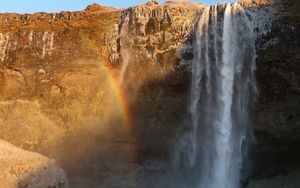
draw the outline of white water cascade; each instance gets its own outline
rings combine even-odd
[[[246,12],[238,3],[234,4],[221,4],[207,8],[201,15],[196,32],[196,37],[194,47],[194,59],[192,67],[192,79],[191,94],[190,115],[191,123],[181,132],[179,149],[177,151],[177,164],[179,160],[180,167],[189,179],[193,179],[195,183],[186,187],[205,188],[240,188],[241,171],[247,151],[247,147],[252,137],[250,125],[249,109],[253,102],[256,90],[256,86],[254,73],[255,69],[255,38],[251,21]]]
[[[119,78],[119,84],[122,85],[124,81],[125,76],[129,65],[130,59],[130,52],[129,52],[130,47],[129,47],[130,45],[126,43],[126,38],[128,37],[130,28],[129,29],[130,14],[128,11],[124,16],[124,22],[122,23],[122,27],[120,31],[120,41],[122,48],[121,54],[122,58],[122,66]]]

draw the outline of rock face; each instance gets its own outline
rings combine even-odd
[[[57,144],[57,141],[61,139],[64,134],[64,130],[56,126],[55,122],[51,120],[41,111],[40,106],[38,102],[33,102],[18,100],[14,101],[7,102],[1,101],[0,104],[0,117],[2,117],[0,120],[0,134],[2,139],[9,140],[14,140],[14,143],[21,147],[25,149],[29,149],[33,150],[42,145],[44,146],[48,145]]]
[[[107,148],[102,144],[108,142],[122,143],[134,153],[128,160],[136,162],[150,158],[168,159],[168,151],[176,135],[177,130],[185,121],[190,89],[190,66],[194,55],[192,47],[196,24],[203,10],[207,5],[197,3],[177,2],[172,1],[161,4],[152,1],[146,4],[120,10],[93,4],[83,11],[74,12],[23,14],[0,14],[0,97],[2,101],[0,105],[0,139],[4,139],[19,146],[53,156],[64,163],[70,156],[61,156],[62,150],[74,158],[86,157],[93,162],[97,158],[102,158]],[[282,172],[300,168],[299,161],[300,126],[299,91],[300,86],[299,67],[299,40],[300,36],[299,3],[293,0],[243,0],[239,3],[253,16],[257,34],[257,78],[259,93],[253,115],[254,128],[257,144],[253,149],[253,157],[256,161],[254,172],[256,178],[272,177]],[[133,123],[129,126],[122,122],[124,114],[131,117]],[[90,156],[84,155],[86,149],[93,152],[96,145],[100,150]],[[120,98],[127,98],[126,113],[124,113],[124,103]],[[119,80],[124,80],[122,85],[116,90]],[[36,133],[27,131],[34,127]],[[20,136],[24,129],[27,135]],[[279,165],[277,161],[283,161],[283,165]]]
[[[52,14],[38,13],[30,15],[8,14],[0,14],[0,53],[1,59],[0,80],[1,100],[8,101],[4,105],[12,104],[11,112],[3,110],[4,117],[11,113],[19,111],[25,112],[33,103],[34,108],[49,125],[44,126],[61,133],[61,128],[67,130],[68,134],[79,134],[88,129],[83,127],[92,127],[97,124],[101,135],[105,134],[102,126],[111,121],[111,117],[107,117],[107,105],[116,100],[111,96],[115,95],[110,85],[109,77],[116,77],[124,61],[130,61],[124,86],[127,93],[129,106],[134,106],[131,115],[136,123],[136,135],[147,140],[154,136],[160,137],[165,134],[169,138],[169,130],[174,133],[172,126],[183,119],[188,97],[189,79],[188,63],[193,57],[191,50],[192,36],[195,20],[206,6],[198,3],[179,3],[169,2],[165,4],[157,4],[153,2],[123,10],[118,10],[106,8],[96,5],[89,6],[85,11],[77,12],[64,12]],[[40,148],[29,148],[36,151],[47,147],[38,138],[27,140],[14,134],[5,137],[3,133],[2,138],[20,146],[28,145],[24,143],[39,143]],[[38,121],[32,112],[26,116],[25,124],[20,121],[16,123],[8,118],[3,118],[3,124],[7,123],[11,126],[24,127],[35,127],[32,123]],[[28,106],[16,105],[21,102],[14,102],[20,99]],[[104,64],[109,66],[109,71],[104,68]]]
[[[292,1],[287,1],[280,5],[276,13],[276,19],[273,20],[270,30],[259,37],[257,41],[257,79],[259,83],[260,91],[258,106],[256,112],[257,117],[256,130],[260,131],[272,136],[274,140],[279,139],[284,139],[288,137],[290,141],[294,140],[295,142],[299,136],[299,132],[298,128],[300,124],[299,108],[298,104],[300,100],[299,91],[299,78],[298,74],[299,70],[299,53],[300,51],[298,39],[300,35],[299,29],[300,25],[299,15],[298,11],[300,7],[299,3]]]
[[[12,145],[0,140],[0,187],[11,188],[27,187],[38,188],[50,187],[57,188],[68,188],[68,183],[66,175],[62,169],[58,167],[54,160],[47,159],[41,155],[34,153],[22,150]]]
[[[257,41],[257,79],[259,92],[254,113],[254,128],[257,141],[255,149],[256,151],[256,169],[260,169],[256,174],[259,178],[264,176],[271,177],[280,174],[299,169],[299,151],[300,135],[299,129],[300,125],[299,106],[300,97],[299,92],[300,85],[299,68],[299,56],[300,50],[299,45],[300,29],[300,21],[299,16],[300,5],[295,1],[273,1],[271,6],[265,5],[251,10],[261,18],[257,23],[258,27],[257,31],[259,35]]]
[[[206,5],[195,3],[178,3],[168,2],[170,3],[162,4],[150,3],[133,7],[125,11],[122,18],[125,21],[121,24],[120,47],[121,52],[124,49],[134,51],[135,56],[132,57],[130,62],[142,63],[159,64],[163,65],[167,63],[169,67],[178,67],[180,59],[191,60],[192,56],[190,54],[193,31],[197,17],[206,6]]]
[[[285,188],[296,188],[300,186],[300,184],[299,180],[300,176],[299,172],[293,172],[293,173],[285,175],[279,175],[275,177],[267,179],[257,180],[251,181],[247,187],[248,188],[278,188],[276,187]]]

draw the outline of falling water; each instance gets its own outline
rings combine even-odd
[[[196,182],[192,187],[203,188],[238,188],[240,185],[241,171],[249,142],[251,141],[251,129],[249,125],[249,109],[252,103],[256,88],[254,73],[255,69],[255,48],[252,24],[248,16],[243,8],[238,3],[233,4],[221,4],[207,8],[201,15],[196,32],[196,37],[194,47],[194,59],[192,69],[192,83],[190,113],[191,123],[183,132],[180,139],[180,145],[178,151],[179,159],[181,167],[185,169],[185,174],[187,174],[186,168]]]
[[[129,44],[125,43],[127,42],[126,38],[127,39],[129,33],[129,29],[130,13],[128,12],[126,12],[124,20],[123,24],[122,22],[122,27],[120,31],[120,42],[122,49],[121,53],[122,59],[122,65],[120,74],[119,79],[119,84],[122,85],[124,80],[125,75],[127,71],[129,65],[130,59]]]

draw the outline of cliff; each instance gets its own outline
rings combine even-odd
[[[103,151],[108,151],[102,142],[122,142],[120,153],[126,160],[137,162],[150,158],[158,158],[167,160],[169,148],[176,136],[176,131],[185,120],[190,88],[190,66],[194,55],[192,48],[196,23],[206,5],[198,3],[178,2],[168,2],[160,5],[154,2],[121,10],[93,4],[83,11],[73,12],[24,14],[0,14],[0,100],[0,139],[4,139],[21,147],[53,156],[68,168],[74,165],[66,159],[74,155],[74,163],[83,158],[93,161],[94,156],[86,156],[84,149],[95,152],[98,157],[105,158]],[[257,78],[259,93],[253,113],[254,129],[257,143],[252,150],[258,165],[255,174],[256,178],[278,175],[287,166],[289,171],[299,167],[300,120],[299,95],[300,88],[299,65],[299,48],[300,28],[299,2],[291,0],[244,0],[239,3],[246,8],[255,20],[257,36]],[[129,129],[122,120],[122,109],[115,108],[120,105],[111,83],[112,79],[116,82],[123,80],[121,89],[126,98],[132,124]],[[126,150],[134,150],[134,157],[123,156]],[[112,161],[119,161],[118,157],[113,157]],[[263,170],[267,167],[272,167],[271,171]],[[270,155],[274,156],[273,160],[267,160]],[[61,151],[69,153],[62,156]],[[282,166],[277,161],[284,161]],[[97,145],[97,151],[92,150]],[[79,148],[74,152],[74,146]]]
[[[50,132],[42,137],[50,139],[67,131],[76,134],[81,127],[102,124],[110,119],[107,114],[107,106],[120,105],[115,103],[114,92],[109,83],[110,77],[117,77],[122,68],[122,61],[130,61],[124,85],[126,92],[129,107],[133,107],[131,115],[135,122],[136,131],[146,131],[156,122],[160,122],[158,127],[164,124],[171,125],[182,118],[186,109],[187,98],[189,87],[189,72],[185,67],[189,64],[181,60],[188,61],[192,59],[191,47],[192,39],[191,31],[194,26],[196,18],[206,6],[201,4],[178,3],[171,2],[164,4],[147,4],[134,7],[124,10],[117,10],[109,8],[88,8],[84,11],[74,12],[63,12],[54,14],[38,13],[30,15],[8,14],[0,14],[0,53],[1,59],[0,86],[2,103],[1,107],[4,117],[10,114],[16,114],[14,118],[3,118],[1,131],[5,132],[7,127],[15,127],[7,134],[0,134],[6,139],[21,146],[26,145],[26,149],[41,150],[56,142],[47,142],[38,135],[45,130]],[[26,138],[17,137],[17,132],[22,132],[35,126],[36,132],[27,133],[32,135]],[[47,122],[46,126],[39,126],[41,121]],[[115,109],[110,109],[111,113],[120,113]],[[41,115],[33,116],[35,111]],[[98,126],[101,131],[104,127]],[[138,123],[145,124],[141,127]],[[156,131],[161,131],[156,126]],[[167,131],[169,128],[163,127]],[[118,124],[114,122],[110,124]]]
[[[268,29],[262,29],[257,40],[257,78],[259,93],[257,98],[256,107],[254,111],[254,121],[255,135],[257,140],[256,151],[257,166],[261,169],[259,176],[265,176],[286,175],[285,181],[288,185],[288,175],[289,171],[294,171],[299,168],[299,137],[300,133],[298,128],[300,124],[299,117],[299,54],[300,50],[299,45],[299,40],[300,34],[299,29],[300,25],[300,13],[299,15],[300,6],[299,2],[293,1],[274,1],[271,7],[265,6],[260,8],[260,10],[265,9],[265,13],[270,13],[273,15],[269,24]],[[272,183],[268,182],[264,187],[268,186],[272,187]],[[295,176],[291,175],[290,177],[294,177],[293,181],[298,179],[294,172]],[[265,168],[272,170],[262,170]],[[280,179],[278,176],[274,179]]]

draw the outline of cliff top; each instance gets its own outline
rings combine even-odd
[[[10,12],[0,12],[0,18],[5,16],[10,17],[14,17],[27,16],[35,16],[52,15],[56,15],[69,13],[74,14],[95,13],[99,13],[116,11],[121,10],[114,7],[107,6],[103,6],[96,3],[87,6],[84,10],[72,11],[49,12],[45,12],[25,13],[25,14]],[[147,3],[134,6],[132,7],[141,7],[145,6],[152,7],[160,7],[181,8],[199,8],[203,7],[208,6],[208,5],[201,3],[188,1],[186,0],[177,0],[179,1],[173,0],[167,1],[164,3],[160,3],[155,0],[151,0],[147,2]],[[120,9],[122,10],[130,8],[130,7],[126,8]]]
[[[118,10],[119,9],[117,9],[113,7],[108,7],[99,5],[99,4],[94,3],[92,4],[87,6],[85,10],[85,11],[94,12],[106,12]]]
[[[101,25],[106,24],[104,25],[111,24],[109,20],[113,20],[121,15],[121,12],[127,9],[118,9],[111,7],[106,7],[95,3],[88,6],[85,10],[81,11],[62,11],[59,13],[53,13],[39,12],[31,14],[5,13],[0,13],[0,32],[7,32],[16,31],[22,28],[26,28],[27,31],[34,30],[55,30],[56,28],[65,29],[63,28],[82,27],[89,27],[96,22]],[[145,11],[144,9],[156,9],[163,8],[178,9],[180,12],[184,9],[192,9],[192,10],[204,8],[204,7],[209,6],[199,3],[184,1],[168,1],[164,3],[159,3],[155,1],[148,1],[150,2],[132,7],[138,10]]]
[[[151,0],[146,3],[141,5],[134,6],[137,7],[149,6],[152,7],[162,7],[179,8],[202,8],[208,6],[208,5],[196,2],[194,2],[186,0],[171,0],[167,1],[164,3],[159,3],[155,0]]]

